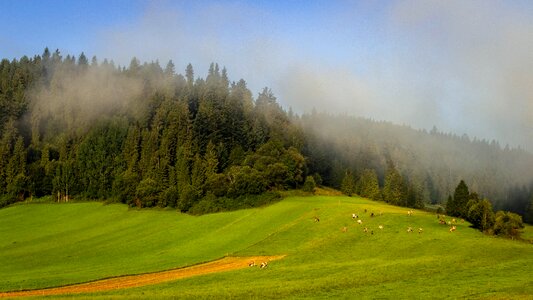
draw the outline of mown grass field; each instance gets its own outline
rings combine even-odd
[[[408,216],[405,209],[359,198],[315,196],[311,197],[290,197],[269,207],[195,217],[170,211],[146,210],[130,210],[125,206],[96,203],[19,205],[0,210],[0,291],[41,288],[82,282],[120,275],[150,272],[205,262],[228,255],[242,256],[287,254],[284,259],[272,262],[268,269],[251,268],[190,278],[149,286],[98,293],[54,297],[61,298],[79,297],[110,298],[295,298],[341,298],[351,299],[374,298],[533,298],[533,244],[487,236],[459,222],[457,232],[450,233],[447,226],[438,224],[435,214],[415,210],[414,216]],[[357,213],[364,222],[361,226],[352,220],[351,213]],[[415,228],[415,233],[407,233],[408,226]],[[531,227],[527,227],[525,236],[531,236]],[[416,232],[419,227],[423,228],[422,234]],[[371,211],[378,215],[371,219]],[[313,222],[316,215],[321,222]],[[370,232],[362,232],[365,226]]]

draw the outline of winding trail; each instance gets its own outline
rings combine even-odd
[[[4,297],[41,296],[66,294],[89,293],[136,287],[160,283],[188,277],[247,268],[250,261],[255,261],[257,263],[264,261],[270,261],[283,258],[285,256],[255,256],[253,257],[226,257],[215,261],[177,269],[145,274],[116,277],[84,283],[51,288],[32,290],[4,292],[0,292],[0,298]]]

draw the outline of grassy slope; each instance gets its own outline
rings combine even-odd
[[[531,297],[533,293],[533,245],[486,236],[461,223],[456,233],[449,233],[446,226],[440,225],[433,214],[417,211],[410,218],[404,209],[356,198],[338,197],[293,197],[266,208],[192,217],[171,212],[149,211],[129,211],[121,205],[103,206],[97,203],[62,205],[44,205],[16,206],[0,211],[0,237],[7,237],[0,240],[0,278],[10,278],[0,281],[0,290],[49,286],[89,280],[121,274],[145,272],[185,265],[213,259],[231,253],[238,255],[289,254],[284,260],[273,262],[267,271],[254,268],[181,280],[158,285],[98,294],[104,298],[160,297],[177,296],[194,298],[213,297],[244,298],[255,297],[286,298],[350,298],[401,297],[405,298],[438,297]],[[363,218],[364,225],[358,225],[350,219],[353,211]],[[405,232],[408,226],[425,228],[423,234]],[[383,216],[368,217],[371,212],[383,211]],[[375,231],[373,235],[362,231],[363,226]],[[320,216],[320,223],[312,222],[315,215]],[[340,231],[343,226],[348,226],[348,233]],[[381,224],[385,227],[381,232],[377,227]]]

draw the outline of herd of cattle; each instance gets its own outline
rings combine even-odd
[[[457,230],[456,223],[457,225],[457,219],[453,218],[447,222],[444,215],[437,214],[437,218],[440,225],[441,224],[449,226],[449,232],[453,232]],[[358,214],[352,213],[351,217],[358,225],[362,225],[363,221]],[[380,212],[376,214],[374,212],[370,212],[370,217],[373,218],[376,216],[382,216],[384,212]],[[370,232],[373,236],[374,232],[367,227],[363,227],[363,232],[367,233]],[[410,233],[416,230],[410,226],[407,228],[407,232]],[[417,231],[420,235],[424,231],[422,227],[419,227]],[[408,216],[412,216],[414,212],[412,210],[408,210],[407,213]],[[342,228],[342,232],[347,232],[349,227],[345,226]],[[315,222],[320,222],[319,216],[315,216],[314,219]],[[379,230],[383,230],[384,226],[380,224],[378,227]],[[461,224],[465,219],[460,219]],[[369,212],[365,208],[364,213]]]
[[[449,232],[454,232],[458,229],[455,224],[457,224],[457,219],[453,218],[447,221],[445,215],[436,214],[439,224],[449,226]],[[359,225],[363,225],[363,221],[357,213],[352,213],[352,220],[356,222]],[[374,234],[374,230],[372,230],[367,227],[363,227],[363,232],[368,233],[369,231],[372,236]],[[262,269],[268,268],[268,262],[264,261],[258,266]],[[370,213],[370,217],[373,218],[377,216],[382,216],[384,212],[380,212],[376,214],[373,212]],[[407,232],[411,234],[415,230],[412,226],[407,227]],[[256,265],[255,261],[251,261],[248,265],[251,267],[257,266]],[[414,212],[411,210],[407,210],[407,216],[412,216]],[[419,226],[418,230],[418,234],[423,234],[423,228]],[[349,227],[345,226],[342,228],[342,232],[347,232]],[[320,218],[317,216],[314,217],[314,222],[320,222]],[[384,230],[384,227],[381,223],[377,228],[380,230]],[[465,219],[460,219],[460,222],[463,223]],[[365,208],[364,212],[365,214],[368,212]]]

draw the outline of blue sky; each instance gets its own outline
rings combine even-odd
[[[128,64],[133,55],[144,61],[159,60],[163,66],[171,58],[180,72],[190,61],[199,76],[204,76],[210,62],[216,62],[227,67],[232,80],[244,78],[255,95],[264,86],[271,87],[281,104],[298,112],[306,112],[314,108],[320,111],[351,114],[429,129],[434,125],[443,130],[489,139],[498,139],[502,145],[509,144],[533,149],[533,7],[533,1],[442,0],[360,1],[164,1],[0,0],[0,57],[10,59],[40,54],[47,45],[52,51],[57,48],[64,54],[78,55],[83,51],[89,56],[112,59],[119,64]]]

